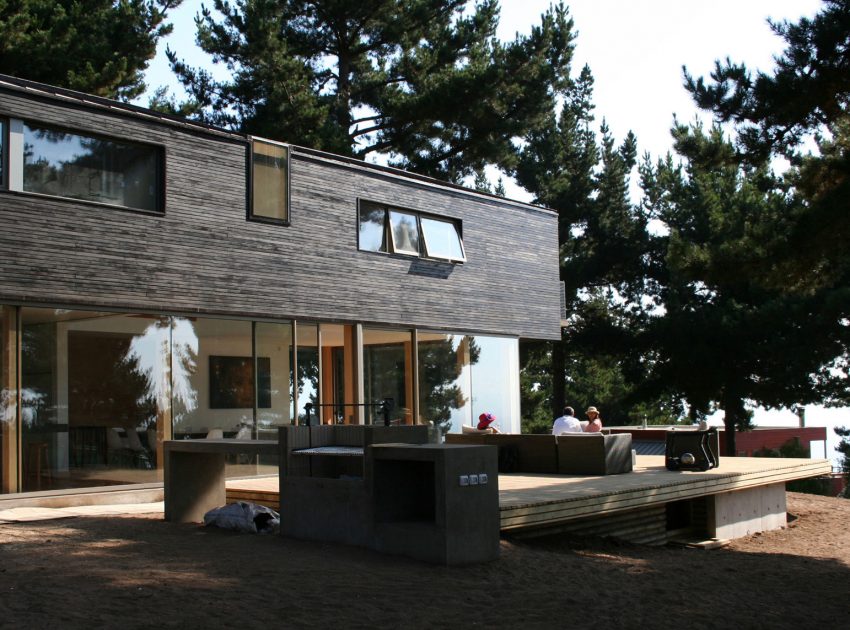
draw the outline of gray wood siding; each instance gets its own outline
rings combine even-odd
[[[239,136],[195,131],[135,114],[64,104],[53,98],[36,98],[13,91],[0,90],[0,115],[165,146],[165,215],[159,216],[27,194],[0,191],[0,214],[5,228],[0,232],[0,301],[251,317],[326,320],[558,339],[560,317],[556,217],[550,212],[397,176],[294,149],[292,158],[291,226],[246,221],[246,144]],[[461,220],[467,263],[455,265],[403,256],[358,251],[357,198],[375,201]]]

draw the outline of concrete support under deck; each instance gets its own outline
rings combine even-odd
[[[785,483],[775,483],[767,485],[714,495],[708,505],[708,536],[719,539],[733,539],[764,531],[769,531],[782,528],[787,523]]]

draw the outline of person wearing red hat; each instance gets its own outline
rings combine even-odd
[[[496,417],[490,413],[482,413],[479,417],[479,421],[477,427],[478,430],[485,430],[489,429],[492,433],[499,433],[499,430],[494,426],[492,426],[496,419]]]

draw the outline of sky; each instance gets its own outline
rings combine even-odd
[[[671,150],[670,128],[675,114],[681,122],[689,122],[698,117],[708,123],[711,119],[697,110],[683,86],[683,65],[693,76],[708,76],[716,60],[728,57],[735,62],[745,62],[751,69],[772,70],[774,57],[783,51],[783,41],[770,30],[766,19],[797,21],[802,16],[812,17],[821,6],[820,0],[612,0],[574,0],[567,3],[577,35],[573,66],[575,74],[587,63],[594,75],[597,122],[605,119],[615,138],[622,140],[630,130],[637,135],[639,155],[648,152],[656,159]],[[160,44],[160,49],[148,72],[147,83],[152,88],[168,84],[179,97],[181,90],[171,74],[164,53],[166,43],[191,65],[210,65],[205,56],[194,44],[194,17],[201,4],[198,0],[185,0],[182,7],[170,14],[175,32]],[[510,41],[517,33],[527,34],[550,4],[550,0],[502,0],[499,37]],[[828,409],[812,406],[807,409],[807,425],[814,426],[850,425],[850,409]],[[795,426],[799,418],[789,411],[771,412],[760,410],[755,414],[758,425]],[[833,458],[837,438],[829,428],[827,449],[812,454]],[[530,196],[510,182],[506,182],[507,196],[528,201]]]
[[[682,65],[694,76],[707,76],[713,68],[715,60],[727,57],[767,71],[773,67],[773,57],[783,49],[782,40],[771,32],[766,19],[797,21],[801,17],[814,15],[822,3],[815,0],[713,0],[709,2],[693,0],[575,0],[567,3],[578,34],[574,59],[575,71],[588,64],[594,76],[597,120],[605,118],[615,137],[622,140],[630,129],[637,135],[640,154],[648,150],[655,158],[663,155],[671,148],[670,131],[674,114],[683,122],[692,121],[698,112],[683,86]],[[512,37],[514,32],[527,33],[530,26],[549,5],[547,0],[508,0],[503,2],[500,38]]]

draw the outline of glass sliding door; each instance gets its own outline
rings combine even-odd
[[[219,438],[276,439],[278,427],[304,417],[307,403],[319,401],[321,350],[328,354],[330,400],[342,403],[354,397],[354,326],[329,327],[325,334],[326,345],[320,349],[318,325],[299,325],[296,340],[293,322],[274,323],[44,308],[0,307],[0,493],[12,493],[157,482],[162,480],[163,440]],[[277,473],[276,462],[239,456],[228,458],[228,477]],[[356,408],[342,406],[340,413],[356,418]]]
[[[277,439],[278,426],[293,424],[294,411],[293,370],[293,354],[294,348],[291,322],[285,323],[257,323],[255,327],[255,338],[257,385],[257,438],[262,439]]]
[[[517,338],[474,336],[471,342],[478,360],[471,363],[472,418],[475,423],[480,413],[491,413],[496,417],[499,430],[503,432],[521,433],[519,391],[519,347]]]
[[[321,360],[321,404],[319,416],[322,424],[360,424],[361,409],[355,404],[359,402],[357,392],[355,325],[320,324]]]
[[[310,423],[314,424],[318,422],[319,384],[319,361],[318,324],[296,322],[297,358],[296,390],[297,406],[297,423],[303,425],[308,423],[307,405],[311,404]]]
[[[471,337],[453,334],[418,332],[419,423],[434,423],[445,430],[460,431],[461,425],[470,425],[472,421],[470,398],[471,394],[470,366],[478,361],[478,350]]]
[[[175,318],[173,333],[173,381],[174,439],[209,438],[229,438],[250,439],[255,436],[253,347],[251,322],[200,318]],[[271,362],[261,361],[258,368],[262,373],[261,380],[266,381]],[[260,397],[259,405],[267,410],[270,406],[267,389]]]
[[[21,313],[21,369],[22,391],[21,418],[22,492],[30,491],[151,482],[161,480],[161,437],[168,433],[170,387],[169,370],[169,319],[145,315],[131,315],[58,309],[22,308]]]
[[[387,330],[364,327],[362,340],[363,354],[363,374],[365,413],[365,424],[382,424],[385,420],[380,404],[386,400],[388,405],[388,419],[391,424],[413,424],[413,354],[412,331]]]

